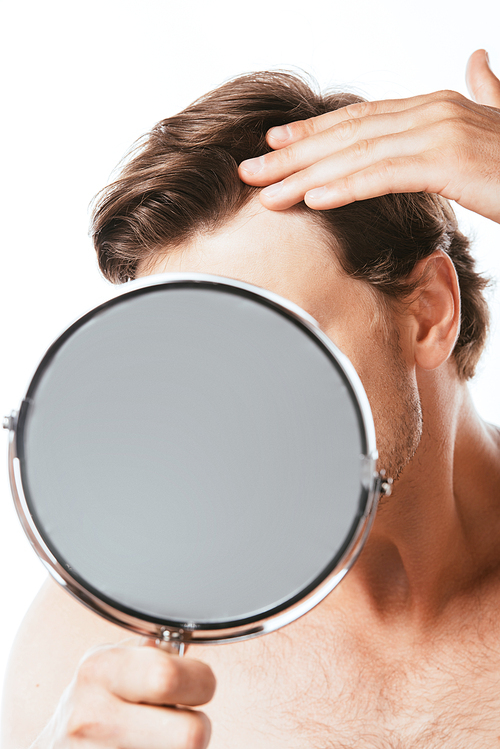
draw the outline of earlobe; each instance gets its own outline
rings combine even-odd
[[[413,342],[415,362],[423,370],[434,370],[442,364],[451,356],[459,333],[460,323],[460,292],[456,270],[449,256],[444,251],[437,251],[417,264],[412,275],[416,280],[420,278],[421,282],[415,292],[409,309],[415,321]]]

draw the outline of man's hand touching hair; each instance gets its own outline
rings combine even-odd
[[[411,98],[359,103],[309,119],[270,129],[266,137],[274,152],[240,163],[239,174],[244,182],[257,186],[269,186],[260,193],[262,205],[272,210],[283,210],[303,200],[310,208],[323,210],[390,193],[425,192],[436,193],[486,217],[500,223],[500,81],[490,69],[487,53],[478,49],[468,60],[466,79],[473,101],[453,91],[443,91]]]

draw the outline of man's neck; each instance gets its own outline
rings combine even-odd
[[[393,495],[380,505],[369,539],[358,560],[344,582],[343,595],[360,603],[360,597],[380,618],[409,617],[422,622],[436,619],[453,598],[474,589],[500,567],[500,438],[497,430],[483,422],[475,411],[466,385],[445,372],[441,375],[421,373],[419,383],[424,421],[422,439],[415,455],[395,484]]]

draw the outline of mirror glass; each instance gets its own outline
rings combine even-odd
[[[300,320],[265,297],[222,283],[188,283],[154,285],[126,294],[90,313],[66,332],[50,349],[30,385],[17,437],[24,495],[39,532],[61,566],[92,593],[120,609],[154,621],[220,626],[259,618],[303,596],[334,568],[359,520],[362,493],[361,456],[367,452],[360,409],[351,386],[331,351]]]

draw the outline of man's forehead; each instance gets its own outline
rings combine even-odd
[[[334,239],[327,236],[326,232],[315,219],[302,210],[295,208],[284,211],[271,211],[263,207],[257,199],[253,199],[234,216],[222,225],[209,231],[201,231],[172,248],[166,248],[154,263],[139,269],[139,276],[167,272],[200,272],[224,276],[247,282],[273,291],[304,307],[340,285],[344,288],[347,280],[340,268],[334,248]]]

